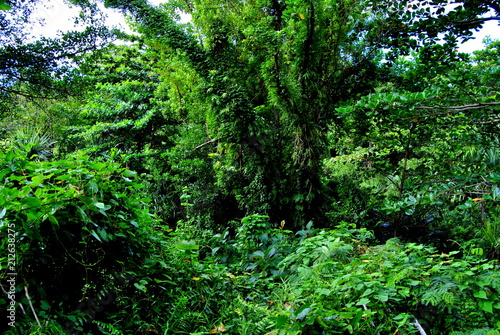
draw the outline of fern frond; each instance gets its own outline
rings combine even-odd
[[[99,328],[99,329],[103,334],[108,335],[123,335],[123,332],[115,327],[114,325],[107,323],[106,323],[99,321],[95,320],[93,321]]]

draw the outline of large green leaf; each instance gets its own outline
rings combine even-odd
[[[36,208],[41,206],[42,202],[39,198],[33,197],[28,197],[21,199],[21,203],[22,203],[30,207]]]

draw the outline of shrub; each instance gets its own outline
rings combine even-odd
[[[36,318],[44,325],[55,322],[71,333],[93,330],[95,326],[91,321],[98,317],[105,306],[110,311],[119,286],[125,287],[135,283],[135,278],[129,274],[141,267],[158,242],[158,234],[155,229],[160,228],[158,220],[148,212],[147,204],[150,200],[141,193],[142,185],[134,180],[136,173],[125,169],[112,161],[104,162],[89,161],[87,157],[79,153],[70,156],[66,159],[54,161],[30,161],[25,152],[14,150],[0,153],[0,179],[2,183],[0,199],[2,250],[11,249],[13,257],[1,254],[2,281],[9,272],[17,272],[16,294],[26,313],[22,319],[20,328],[28,329],[35,324]]]

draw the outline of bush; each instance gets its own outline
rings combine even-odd
[[[295,251],[282,261],[282,268],[291,272],[269,317],[275,320],[275,330],[280,334],[323,334],[326,330],[330,334],[361,333],[366,334],[389,333],[416,333],[415,319],[431,334],[442,334],[462,330],[474,331],[479,329],[500,327],[500,320],[497,315],[500,308],[500,279],[498,264],[486,261],[474,255],[459,257],[460,252],[438,253],[434,248],[412,243],[404,244],[395,239],[390,240],[384,245],[370,247],[363,242],[370,236],[366,230],[353,229],[344,224],[331,231],[322,230],[318,235],[303,240]]]
[[[88,161],[88,157],[78,153],[59,161],[30,161],[24,152],[12,150],[0,153],[0,178],[2,185],[0,192],[0,235],[2,239],[2,250],[9,250],[9,258],[5,252],[1,257],[2,282],[9,272],[17,272],[16,291],[19,302],[27,313],[22,318],[18,315],[19,328],[29,329],[37,323],[51,326],[55,334],[60,334],[60,327],[71,333],[96,331],[95,325],[91,321],[99,317],[103,309],[112,310],[118,287],[128,287],[137,280],[129,274],[140,268],[158,243],[160,226],[158,220],[148,212],[147,205],[150,200],[141,193],[142,185],[134,180],[136,173],[121,167],[117,163]]]

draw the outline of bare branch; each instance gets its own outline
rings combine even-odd
[[[41,326],[41,325],[37,315],[33,306],[32,303],[31,299],[29,295],[27,286],[24,287],[25,291],[25,295],[27,299],[32,311],[37,323],[40,328]]]
[[[418,329],[418,330],[420,334],[421,335],[427,335],[425,331],[421,325],[416,318],[414,323],[409,323],[414,326]]]
[[[210,139],[210,140],[199,145],[192,149],[195,150],[196,150],[203,147],[204,146],[212,143],[218,140],[216,139]]]
[[[496,16],[494,17],[482,18],[478,18],[470,20],[460,21],[447,21],[459,26],[464,25],[471,25],[479,23],[483,23],[489,21],[495,20],[496,21],[500,21],[500,17]]]
[[[500,123],[500,118],[496,119],[494,119],[487,121],[474,121],[470,123],[472,124],[487,124]]]
[[[500,105],[500,102],[491,102],[487,103],[482,103],[472,104],[457,106],[417,106],[414,108],[419,109],[436,110],[440,109],[458,111],[464,111],[478,109],[491,106],[496,106]]]

